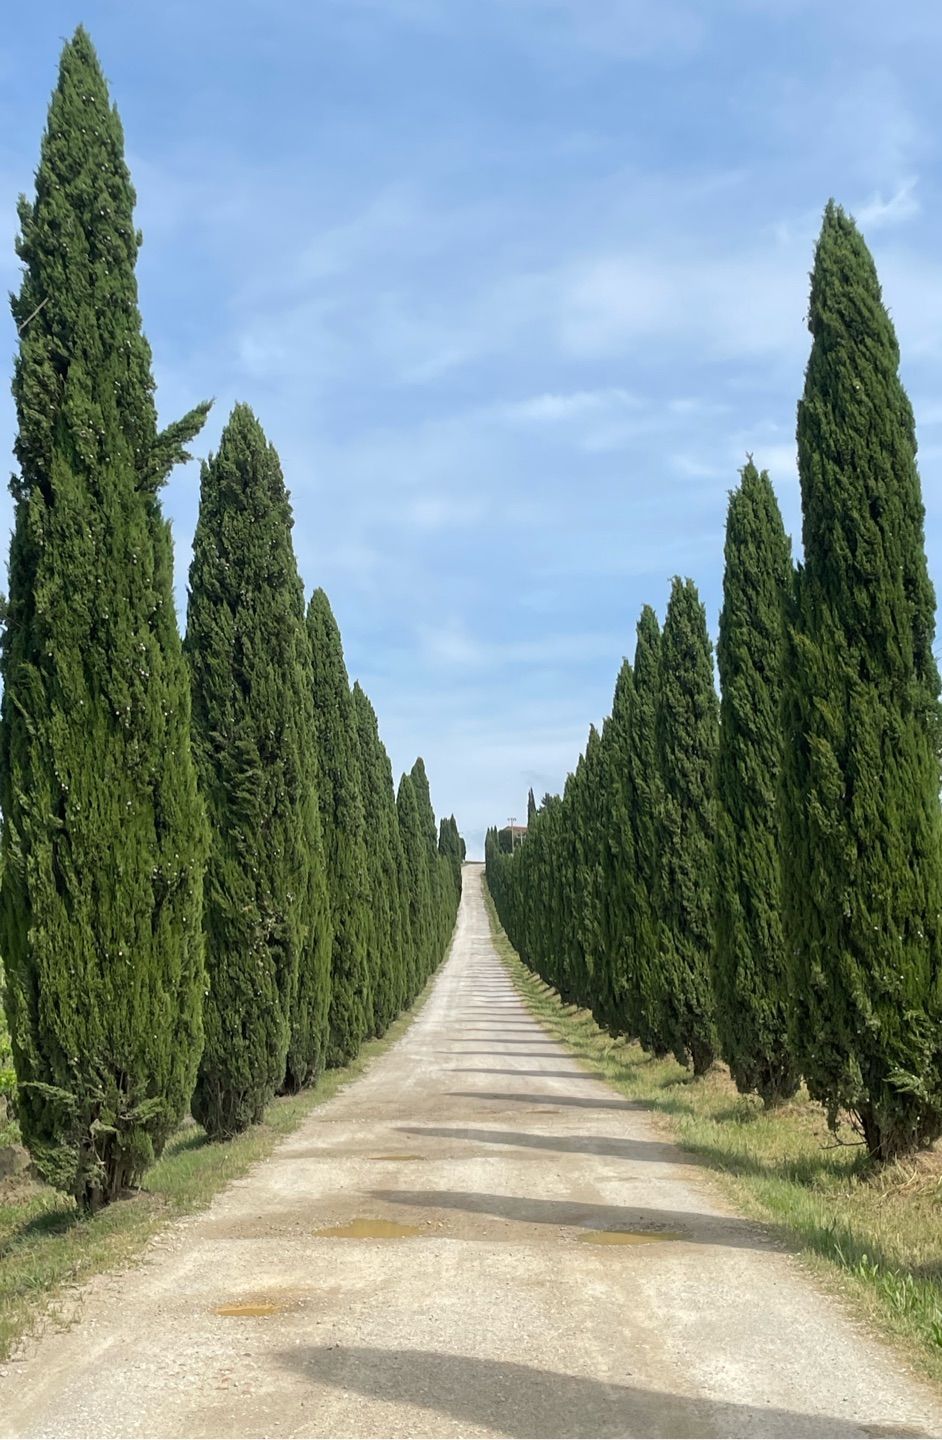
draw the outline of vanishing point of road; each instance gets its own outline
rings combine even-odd
[[[547,1436],[861,1436],[942,1435],[942,1405],[896,1356],[863,1330],[755,1225],[730,1212],[699,1162],[660,1138],[644,1112],[589,1075],[529,1017],[494,952],[483,903],[481,867],[469,865],[453,948],[422,1011],[402,1039],[201,1215],[175,1224],[128,1270],[98,1278],[84,1289],[76,1323],[28,1342],[0,1378],[0,1434],[40,1436]]]

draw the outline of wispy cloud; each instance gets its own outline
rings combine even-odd
[[[865,205],[857,207],[856,220],[868,233],[883,227],[898,225],[912,219],[920,213],[920,202],[916,193],[917,177],[911,176],[901,182],[886,199],[882,193],[876,193]]]

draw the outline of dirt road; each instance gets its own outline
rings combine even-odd
[[[468,867],[456,943],[425,1008],[404,1039],[203,1215],[175,1227],[135,1269],[90,1285],[79,1324],[31,1343],[0,1379],[0,1432],[52,1436],[853,1436],[942,1434],[942,1409],[882,1346],[865,1336],[750,1224],[725,1211],[696,1162],[654,1136],[644,1114],[583,1072],[525,1013],[493,951],[476,867]],[[632,1232],[638,1243],[598,1243],[611,1231]]]

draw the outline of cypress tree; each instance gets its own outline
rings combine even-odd
[[[451,905],[452,911],[456,911],[461,892],[461,841],[454,815],[441,820],[439,828],[439,854],[447,860],[449,874],[453,889]]]
[[[533,790],[531,786],[528,792],[527,817],[528,828],[534,822],[537,812],[537,807]]]
[[[797,425],[805,566],[799,571],[787,654],[785,696],[785,761],[782,788],[786,939],[792,973],[795,1050],[811,1094],[825,1104],[832,1124],[843,1109],[854,1116],[872,1156],[886,1161],[927,1143],[942,1132],[942,1084],[939,1035],[942,1024],[942,826],[939,803],[939,675],[932,649],[936,600],[927,572],[913,414],[898,376],[899,348],[871,257],[851,218],[831,202],[827,207],[815,256],[809,311],[812,345]]]
[[[171,539],[158,492],[206,416],[202,405],[161,433],[157,427],[150,350],[142,334],[134,270],[140,239],[133,222],[134,194],[124,159],[122,129],[89,37],[81,28],[64,48],[41,150],[34,202],[20,201],[22,284],[12,306],[20,338],[13,385],[18,417],[15,523],[9,565],[9,614],[4,643],[0,794],[4,823],[0,929],[21,1131],[42,1176],[91,1208],[113,1198],[142,1174],[185,1112],[202,1044],[200,1012],[203,986],[201,899],[206,830],[191,753],[189,684],[173,604]]]
[[[626,904],[627,890],[635,875],[635,860],[631,821],[631,790],[628,763],[628,745],[633,694],[633,678],[630,662],[624,660],[616,682],[611,714],[604,723],[602,733],[602,783],[599,805],[601,834],[600,963],[596,980],[593,1012],[598,1022],[617,1035],[634,1033],[634,1020],[627,1008],[628,983],[626,972],[629,945],[628,932],[631,921]]]
[[[202,468],[201,499],[191,570],[186,648],[191,668],[194,754],[210,824],[211,842],[204,887],[204,926],[208,988],[204,1009],[205,1043],[193,1101],[193,1114],[213,1138],[228,1138],[257,1121],[284,1079],[293,1025],[292,1083],[304,1083],[323,1063],[329,990],[330,936],[317,796],[309,649],[302,587],[291,542],[292,513],[278,457],[250,408],[239,404],[224,429],[218,452]]]
[[[605,989],[602,917],[602,867],[603,827],[601,819],[604,787],[604,760],[600,733],[592,725],[579,772],[580,782],[575,795],[574,833],[576,840],[576,883],[578,899],[577,925],[578,943],[583,971],[580,1003],[591,1010],[603,1025],[607,1018],[600,1002]]]
[[[402,1007],[405,999],[402,976],[404,934],[401,922],[402,897],[397,815],[390,760],[380,738],[374,708],[357,681],[353,688],[353,701],[357,730],[365,822],[371,903],[369,915],[369,947],[375,1031],[381,1035]]]
[[[431,900],[425,835],[421,819],[412,775],[404,774],[400,780],[397,796],[397,811],[402,850],[403,881],[402,892],[408,928],[409,945],[404,964],[404,1003],[410,1005],[424,982],[422,967],[424,956],[428,952]]]
[[[586,761],[583,753],[565,782],[558,840],[558,858],[561,898],[561,913],[562,967],[560,992],[565,1000],[583,1007],[587,1005],[588,982],[582,911],[583,905],[580,881],[580,868],[582,797],[585,781]]]
[[[800,1079],[789,1049],[787,973],[782,929],[780,835],[776,806],[782,749],[780,719],[784,640],[784,607],[791,581],[790,548],[774,493],[766,472],[759,473],[750,459],[729,502],[726,537],[724,591],[717,650],[721,700],[717,779],[717,875],[714,965],[717,1023],[722,1053],[740,1092],[758,1092],[769,1105],[795,1094]]]
[[[715,883],[714,767],[716,762],[718,706],[713,682],[712,655],[704,610],[693,582],[674,579],[661,642],[656,728],[660,778],[659,855],[657,895],[660,917],[659,957],[667,1035],[679,1063],[691,1060],[695,1076],[704,1074],[714,1062],[717,1047],[711,969]]]
[[[420,955],[420,984],[424,982],[441,957],[443,917],[446,907],[446,899],[442,892],[441,873],[437,864],[438,849],[436,820],[430,796],[430,789],[423,758],[418,757],[410,773],[417,808],[421,838],[419,845],[420,862],[425,872],[425,886],[428,892],[427,911],[423,933],[423,948]]]
[[[658,1056],[666,1055],[671,1048],[665,1011],[667,981],[661,963],[659,947],[659,917],[657,895],[660,855],[661,788],[657,739],[657,710],[660,687],[661,632],[656,615],[651,606],[645,606],[639,618],[632,674],[632,697],[627,719],[626,762],[630,824],[631,866],[620,877],[625,889],[624,916],[626,1011],[629,1025],[644,1047]]]
[[[332,941],[328,1065],[342,1066],[355,1056],[363,1039],[373,1031],[373,1012],[368,953],[369,894],[365,828],[356,725],[339,630],[323,589],[314,590],[306,616],[311,649],[320,806],[333,937]]]

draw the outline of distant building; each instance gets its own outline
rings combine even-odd
[[[506,825],[498,831],[498,842],[501,852],[510,853],[518,847],[525,839],[527,835],[527,825]]]

